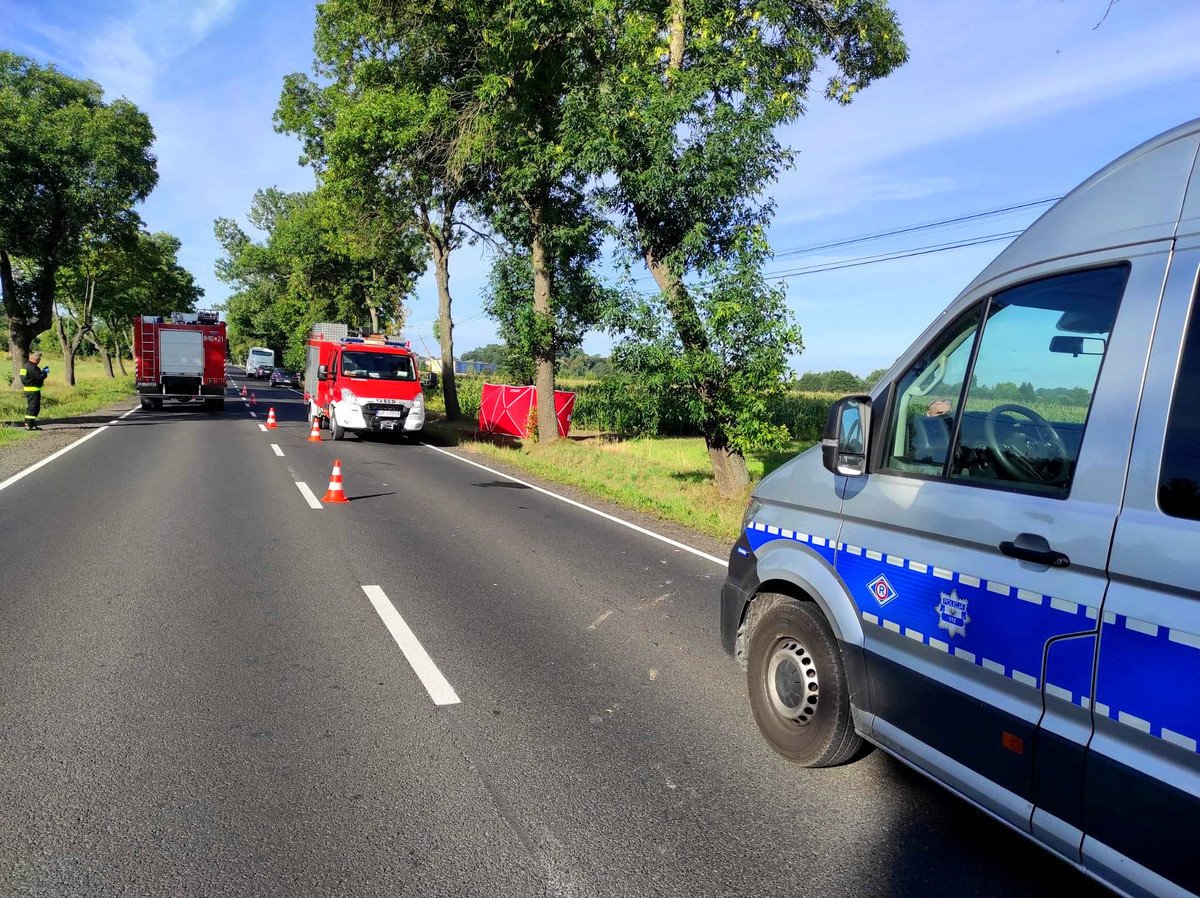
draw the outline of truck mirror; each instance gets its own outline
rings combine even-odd
[[[868,437],[870,426],[870,397],[866,395],[852,395],[836,401],[830,410],[822,437],[822,458],[824,466],[833,473],[845,476],[860,476],[866,473],[868,449]]]
[[[328,379],[328,371],[326,365],[320,365],[318,369],[318,375],[317,373],[318,380],[324,380]]]

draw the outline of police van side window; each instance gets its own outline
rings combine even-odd
[[[1200,292],[1194,298],[1177,375],[1168,422],[1161,467],[1158,496],[1160,509],[1170,516],[1200,521]]]
[[[980,309],[976,308],[953,325],[918,358],[896,384],[892,406],[884,466],[895,471],[934,475],[942,474],[949,449],[956,410],[958,406],[980,319]]]
[[[967,481],[1059,496],[1069,492],[1095,388],[1130,268],[1125,264],[1052,277],[1015,287],[990,298],[962,412],[958,420],[949,476]]]

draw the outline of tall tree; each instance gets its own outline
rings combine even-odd
[[[598,0],[595,8],[605,40],[595,41],[593,62],[605,75],[588,101],[571,106],[572,126],[590,137],[596,171],[610,173],[607,196],[621,221],[624,249],[647,265],[661,293],[661,305],[682,359],[672,369],[695,395],[718,490],[726,496],[739,494],[748,483],[744,453],[754,432],[755,394],[778,387],[785,368],[730,371],[715,347],[722,339],[720,306],[705,301],[689,283],[728,275],[728,260],[735,257],[745,315],[771,294],[753,286],[745,268],[765,256],[761,237],[773,210],[763,193],[793,158],[777,137],[777,129],[801,116],[817,66],[831,70],[825,96],[839,103],[849,102],[856,92],[903,63],[907,53],[896,18],[884,0],[651,0]],[[761,339],[787,350],[799,338],[792,324],[768,301],[774,317],[762,319]]]
[[[303,367],[305,338],[316,321],[333,320],[372,330],[390,329],[404,314],[404,304],[424,263],[423,247],[410,230],[370,220],[368,211],[350,204],[323,187],[312,193],[287,193],[274,188],[257,191],[248,218],[267,237],[261,242],[253,241],[233,219],[218,219],[214,227],[225,254],[217,263],[217,275],[236,289],[225,306],[232,338],[238,350],[254,342],[279,350],[287,366]]]
[[[115,357],[123,375],[124,359],[131,356],[133,320],[139,315],[166,315],[174,311],[191,312],[204,294],[191,273],[180,264],[178,257],[181,246],[180,239],[167,232],[149,232],[142,230],[130,241],[120,245],[118,259],[108,268],[108,276],[96,282],[92,312],[98,324],[94,330],[95,340],[88,339],[104,357]]]
[[[433,263],[439,303],[438,332],[441,356],[441,378],[447,418],[460,416],[454,368],[452,296],[450,289],[450,257],[471,230],[462,215],[473,181],[459,144],[461,135],[480,110],[474,99],[479,71],[474,60],[479,47],[466,36],[479,34],[470,5],[451,2],[431,5],[417,0],[327,0],[318,4],[315,38],[315,71],[322,84],[300,73],[287,76],[276,116],[277,129],[300,136],[304,147],[302,163],[311,164],[328,184],[341,183],[362,194],[382,194],[395,206],[409,209],[427,243]]]
[[[543,231],[543,291],[540,295],[530,246],[514,246],[494,257],[483,308],[499,325],[500,336],[504,339],[503,364],[507,373],[521,382],[537,384],[539,440],[557,438],[557,428],[552,396],[560,362],[580,346],[585,334],[620,297],[595,274],[592,266],[600,255],[602,227],[576,206],[579,215],[557,217]],[[499,229],[529,238],[531,233],[527,222],[502,224]],[[543,395],[552,397],[547,409],[542,402]],[[544,431],[554,428],[553,438]],[[560,207],[551,207],[551,212],[558,213]]]
[[[122,98],[106,105],[100,84],[68,77],[55,69],[9,52],[0,52],[0,210],[0,289],[8,324],[14,383],[34,339],[52,326],[59,269],[77,256],[84,234],[111,235],[137,228],[133,206],[147,196],[157,181],[155,159],[149,150],[154,138],[148,118],[133,104]],[[16,259],[23,260],[24,266],[13,266]]]

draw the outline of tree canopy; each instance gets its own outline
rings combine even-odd
[[[59,269],[77,259],[86,242],[133,236],[140,225],[134,206],[148,195],[157,182],[156,161],[150,150],[154,137],[148,117],[125,98],[105,104],[100,84],[77,79],[13,53],[0,51],[0,209],[0,289],[7,318],[14,375],[26,358],[33,340],[52,325]]]
[[[329,190],[290,193],[270,187],[256,193],[247,217],[250,224],[266,236],[262,241],[253,240],[234,219],[216,220],[215,233],[224,253],[217,266],[217,275],[235,289],[225,306],[233,351],[240,353],[250,345],[266,345],[278,351],[285,366],[303,368],[305,338],[317,321],[340,321],[364,330],[391,332],[404,323],[405,302],[424,263],[423,246],[413,231],[386,228],[367,210]]]

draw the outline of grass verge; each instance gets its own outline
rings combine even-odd
[[[47,354],[42,363],[51,367],[51,374],[44,385],[40,421],[51,420],[85,415],[121,401],[135,394],[132,374],[111,379],[106,376],[100,360],[82,359],[76,361],[76,386],[70,387],[63,382],[61,360]],[[0,420],[5,426],[0,427],[0,447],[30,437],[23,429],[25,398],[23,392],[0,388]],[[6,357],[3,361],[5,376],[12,368]]]
[[[716,491],[705,446],[700,438],[641,438],[622,440],[609,437],[580,435],[550,444],[493,442],[476,438],[471,422],[458,426],[436,422],[426,425],[426,434],[433,442],[452,445],[527,472],[544,480],[573,486],[628,508],[645,512],[732,543],[737,537],[745,507],[745,499],[722,499]],[[781,451],[749,455],[747,460],[753,482],[812,444],[791,443]]]

